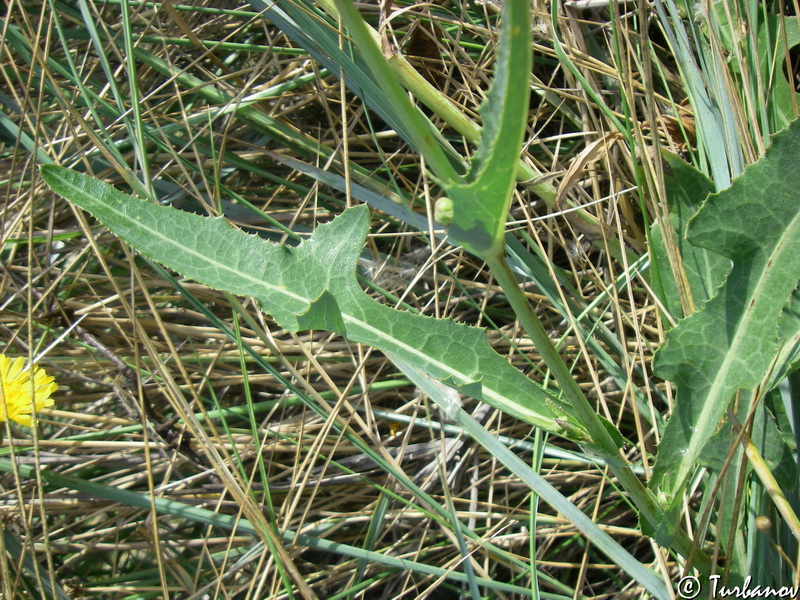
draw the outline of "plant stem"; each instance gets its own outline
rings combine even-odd
[[[639,478],[634,474],[629,465],[621,455],[617,445],[594,409],[581,390],[547,334],[541,321],[530,305],[524,293],[516,280],[503,254],[484,257],[493,275],[499,284],[526,332],[558,383],[576,419],[585,427],[592,439],[593,449],[601,456],[640,512],[640,517],[655,529],[665,519],[665,512]],[[684,556],[688,556],[692,551],[693,544],[686,534],[680,530],[676,535],[673,547]],[[701,551],[696,550],[693,555],[695,568],[707,574],[710,569],[710,561]]]
[[[611,457],[620,456],[617,445],[598,417],[596,412],[580,389],[546,332],[539,318],[530,306],[524,293],[519,286],[503,254],[495,257],[486,256],[485,259],[493,275],[497,280],[529,337],[553,374],[569,404],[575,412],[574,416],[586,428],[598,450]]]

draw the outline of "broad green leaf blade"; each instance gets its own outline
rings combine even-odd
[[[704,174],[675,155],[665,151],[661,153],[665,161],[665,185],[670,211],[670,225],[676,233],[677,244],[694,301],[699,308],[713,296],[731,269],[731,260],[720,254],[690,244],[686,237],[689,221],[713,189],[713,184]],[[791,450],[770,412],[763,406],[757,410],[751,440],[759,449],[773,472],[782,476],[781,483],[797,480],[796,470],[787,458],[791,456]],[[677,287],[668,262],[660,223],[656,223],[650,231],[650,250],[654,265],[653,274],[660,273],[661,277],[652,286],[672,315],[680,315],[682,310]],[[779,327],[779,340],[785,341],[767,388],[772,388],[783,378],[797,356],[800,333],[797,305],[800,295],[796,290],[783,310]],[[731,426],[724,422],[708,440],[698,460],[698,465],[717,471],[728,460],[731,449]],[[743,423],[749,408],[749,402],[740,401],[739,419]],[[738,471],[731,469],[732,474],[737,475]]]
[[[776,367],[771,375],[767,385],[768,389],[773,389],[788,375],[800,367],[800,290],[796,289],[783,311],[779,325],[779,338],[782,344],[775,362]]]
[[[332,222],[319,226],[315,234],[297,247],[274,244],[232,228],[223,219],[203,217],[134,198],[88,176],[49,164],[41,168],[45,181],[56,192],[93,215],[145,255],[190,278],[210,286],[255,298],[280,326],[291,331],[311,328],[331,331],[398,356],[435,379],[442,380],[515,417],[556,434],[565,434],[557,422],[570,419],[559,398],[526,377],[492,349],[482,329],[396,310],[376,302],[360,289],[355,276],[357,260],[368,232],[369,214],[365,205],[349,209]],[[588,441],[584,431],[570,432],[574,440]]]
[[[756,388],[765,377],[780,346],[778,325],[783,311],[800,278],[800,254],[797,249],[800,238],[800,193],[793,175],[800,160],[800,121],[795,121],[788,129],[775,136],[772,147],[725,191],[711,195],[689,224],[688,239],[693,244],[719,253],[733,260],[733,268],[716,295],[699,310],[671,330],[654,360],[654,369],[658,375],[677,384],[675,407],[660,446],[652,486],[670,501],[679,493],[737,390]]]
[[[511,199],[527,118],[530,93],[528,83],[531,66],[530,29],[530,2],[526,0],[507,0],[504,6],[494,79],[486,102],[480,110],[483,121],[480,142],[464,183],[447,186],[447,192],[453,203],[453,211],[448,233],[457,244],[480,256],[500,252],[504,245],[504,230]]]

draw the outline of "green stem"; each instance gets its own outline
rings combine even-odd
[[[497,280],[528,335],[555,378],[574,413],[575,418],[586,428],[598,450],[611,457],[620,456],[618,447],[581,390],[547,334],[541,321],[528,302],[524,293],[518,284],[504,255],[484,257],[493,275]]]
[[[629,465],[621,455],[618,446],[592,406],[581,390],[547,334],[541,320],[532,308],[508,265],[504,254],[483,257],[503,291],[526,332],[558,383],[575,417],[591,436],[594,450],[601,456],[640,512],[640,517],[654,529],[665,519],[665,512],[639,478],[634,474]],[[684,556],[693,555],[694,566],[702,572],[708,574],[711,568],[709,558],[699,550],[692,551],[694,545],[683,531],[677,533],[672,547]]]

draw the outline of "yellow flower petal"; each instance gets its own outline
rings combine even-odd
[[[40,368],[35,366],[25,370],[25,361],[21,356],[13,360],[0,353],[0,421],[13,420],[20,424],[31,427],[33,423],[31,411],[32,407],[31,394],[33,390],[33,403],[36,411],[54,405],[54,400],[50,397],[58,388],[53,377],[48,375]]]

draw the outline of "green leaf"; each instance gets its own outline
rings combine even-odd
[[[458,179],[457,171],[448,157],[439,142],[441,135],[433,125],[411,102],[392,70],[373,32],[363,19],[352,0],[333,0],[346,27],[349,37],[354,41],[363,60],[372,76],[371,78],[382,92],[377,102],[381,107],[382,113],[392,115],[394,121],[400,121],[407,134],[406,138],[418,152],[424,156],[430,168],[445,185]]]
[[[779,338],[782,344],[775,362],[776,366],[771,375],[766,388],[773,389],[786,377],[800,367],[800,290],[796,289],[783,311],[779,325]]]
[[[759,50],[759,60],[762,79],[767,87],[770,126],[775,130],[785,127],[794,119],[797,96],[794,85],[787,80],[786,72],[793,72],[793,67],[786,65],[786,57],[800,42],[800,26],[795,16],[766,15],[760,14],[757,35],[757,43]]]
[[[731,260],[719,254],[690,244],[686,237],[689,220],[698,210],[703,202],[714,189],[713,183],[701,172],[671,153],[665,151],[661,153],[665,163],[665,190],[669,206],[669,224],[674,232],[677,246],[695,306],[700,307],[712,297],[730,270]],[[668,258],[663,238],[662,223],[657,223],[652,226],[649,238],[650,251],[653,262],[653,288],[675,320],[683,316],[679,292]]]
[[[665,429],[651,486],[668,502],[676,498],[737,390],[755,388],[764,380],[781,344],[778,325],[785,307],[800,278],[800,254],[796,251],[800,236],[800,192],[793,175],[800,160],[800,121],[796,121],[786,130],[776,135],[772,147],[725,191],[710,196],[689,223],[688,238],[693,245],[717,252],[733,261],[733,268],[716,295],[700,309],[669,332],[654,360],[655,374],[676,383],[677,393],[674,411]]]
[[[331,331],[397,356],[436,379],[447,383],[513,416],[558,435],[557,420],[571,420],[560,399],[526,377],[492,349],[482,329],[396,310],[375,302],[359,287],[355,275],[357,260],[368,232],[369,214],[365,205],[349,209],[331,222],[318,227],[316,233],[297,247],[273,244],[230,227],[224,219],[199,216],[134,198],[90,177],[58,166],[42,166],[42,176],[53,190],[96,217],[120,237],[147,256],[192,279],[212,287],[255,298],[280,326],[291,331],[311,328]],[[571,437],[586,442],[589,436],[581,429]]]
[[[797,464],[792,457],[796,446],[791,436],[791,428],[786,428],[787,434],[783,434],[778,427],[778,420],[773,414],[773,409],[782,409],[780,391],[771,390],[755,411],[750,436],[750,440],[758,450],[783,490],[790,490],[797,486],[798,478]],[[736,436],[729,422],[725,421],[708,442],[699,459],[698,464],[719,472],[731,453],[731,442]],[[745,422],[751,407],[752,394],[742,394],[736,417],[741,424]]]
[[[747,76],[754,88],[758,90],[759,98],[750,98],[751,102],[760,102],[767,111],[770,131],[777,131],[787,126],[794,119],[795,91],[785,74],[793,69],[786,66],[786,58],[791,50],[800,43],[800,26],[795,16],[770,15],[764,10],[749,10],[747,15],[733,16],[725,0],[715,0],[712,4],[718,26],[719,38],[728,56],[736,56],[748,50],[757,54],[757,60],[731,60],[729,64],[732,71],[742,78],[742,64],[746,65],[750,71]],[[750,33],[745,37],[742,27],[743,18],[747,22]],[[760,77],[758,86],[753,86],[756,77]],[[743,78],[741,85],[743,89],[747,80]]]
[[[438,132],[431,129],[429,120],[422,119],[406,96],[367,26],[351,0],[334,0],[349,34],[356,44],[373,76],[387,90],[386,99],[393,114],[400,115],[412,143],[421,153],[449,197],[437,203],[437,212],[454,243],[479,256],[500,255],[504,247],[504,232],[528,113],[530,92],[528,82],[531,69],[530,24],[530,6],[528,0],[505,0],[494,80],[486,101],[481,109],[483,124],[477,149],[468,172],[462,179],[434,139]]]
[[[455,243],[480,256],[500,252],[504,246],[504,230],[515,180],[517,166],[527,120],[530,93],[527,79],[531,71],[530,24],[530,3],[526,0],[511,0],[504,3],[500,39],[497,54],[494,79],[487,100],[480,110],[483,121],[480,142],[464,182],[446,186],[448,194],[453,201],[452,219],[447,232]]]

